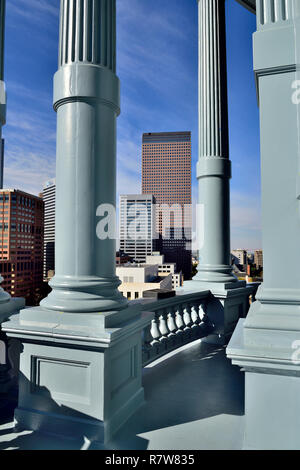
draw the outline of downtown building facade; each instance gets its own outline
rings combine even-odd
[[[119,223],[120,245],[120,252],[124,253],[138,263],[143,263],[147,260],[145,258],[153,253],[155,238],[154,228],[155,224],[154,213],[154,205],[155,201],[153,195],[149,194],[140,195],[136,194],[134,195],[120,195],[120,202]]]
[[[2,284],[3,288],[13,297],[23,297],[29,302],[34,302],[35,292],[41,288],[43,280],[43,235],[44,213],[44,204],[42,199],[36,196],[17,190],[0,190],[0,271],[4,280]]]
[[[254,251],[254,264],[256,265],[257,269],[263,268],[263,251],[260,249]]]
[[[44,186],[42,195],[44,203],[44,258],[43,275],[44,281],[48,281],[54,275],[55,267],[55,199],[56,189],[55,180],[49,180]]]
[[[158,133],[144,133],[142,140],[142,194],[153,194],[156,203],[155,208],[155,230],[156,234],[155,249],[163,254],[167,263],[176,263],[177,271],[182,271],[185,279],[190,279],[192,266],[191,255],[191,233],[192,227],[191,206],[192,202],[191,187],[191,132],[162,132]]]

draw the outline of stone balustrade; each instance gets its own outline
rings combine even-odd
[[[168,299],[152,302],[144,299],[140,304],[149,312],[154,312],[154,317],[151,322],[143,331],[142,349],[142,357],[143,367],[165,354],[187,343],[206,336],[213,331],[214,326],[206,314],[206,305],[212,295],[208,290],[193,294],[181,295]],[[143,313],[144,317],[150,313]]]
[[[214,333],[215,327],[213,321],[211,321],[207,312],[207,305],[211,301],[213,296],[210,291],[201,291],[196,293],[180,294],[175,297],[162,300],[158,300],[154,302],[150,299],[145,299],[133,301],[129,303],[130,307],[145,310],[144,317],[154,313],[154,317],[149,324],[143,331],[142,348],[142,362],[144,367],[162,356],[188,343],[207,336]],[[256,293],[261,283],[255,282],[247,285],[249,300],[249,307],[256,299]]]

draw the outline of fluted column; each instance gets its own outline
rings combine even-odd
[[[199,9],[199,157],[197,169],[197,176],[199,184],[199,210],[203,213],[200,238],[201,244],[199,251],[200,261],[197,275],[194,280],[206,283],[236,283],[237,279],[232,272],[230,257],[230,216],[229,183],[231,176],[231,163],[229,159],[227,90],[225,14],[225,0],[202,0],[198,1]]]
[[[5,12],[6,0],[0,0],[0,153],[2,153],[2,128],[6,123],[6,93],[4,79],[4,49],[5,27]],[[0,304],[4,302],[8,302],[10,298],[9,294],[5,292],[0,287]],[[3,169],[1,164],[0,167],[0,182],[3,181]],[[0,274],[0,283],[2,283],[3,279]]]
[[[3,325],[3,329],[9,337],[18,338],[22,344],[19,398],[14,420],[24,429],[39,430],[48,433],[106,443],[141,405],[144,400],[142,381],[142,332],[152,320],[152,316],[142,316],[140,310],[130,306],[118,290],[120,282],[115,273],[115,241],[114,236],[116,192],[116,118],[119,113],[119,81],[115,73],[115,49],[116,0],[61,0],[59,59],[59,69],[54,78],[54,107],[57,113],[56,226],[56,257],[55,276],[51,282],[52,292],[38,307],[23,310]]]
[[[97,233],[97,225],[107,213],[108,208],[114,209],[116,205],[116,118],[119,113],[119,81],[115,73],[116,35],[116,0],[62,0],[60,19],[59,66],[54,81],[54,107],[57,112],[57,157],[56,180],[56,245],[55,276],[50,284],[53,290],[47,298],[42,301],[41,306],[52,310],[78,313],[117,310],[125,306],[127,302],[118,291],[119,281],[115,274],[115,238],[101,239]],[[112,227],[108,227],[110,234]]]

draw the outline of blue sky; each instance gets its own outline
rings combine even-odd
[[[197,61],[198,36],[197,27],[197,0],[117,0],[117,31],[118,35],[117,52],[118,74],[121,81],[121,115],[118,119],[118,194],[141,191],[141,137],[143,132],[191,130],[193,145],[193,169],[196,165],[198,148]],[[6,45],[5,75],[8,97],[7,125],[3,129],[6,145],[4,187],[17,188],[36,194],[41,191],[44,182],[55,176],[55,150],[56,116],[52,108],[53,76],[57,68],[59,0],[7,0]],[[258,113],[252,65],[252,34],[255,29],[255,17],[233,0],[227,0],[227,27],[230,145],[230,157],[233,163],[233,177],[231,185],[231,206],[232,248],[242,247],[252,249],[261,247],[260,218],[260,178]],[[197,202],[197,182],[193,171],[193,201]]]

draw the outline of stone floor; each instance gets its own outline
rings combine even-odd
[[[175,351],[144,369],[143,379],[145,391],[146,403],[125,425],[105,449],[124,450],[136,450],[140,449],[157,450],[228,450],[241,449],[243,440],[244,416],[244,374],[225,357],[225,348],[206,344],[200,340]],[[12,397],[7,397],[0,402],[0,450],[25,449],[31,450],[40,449],[104,449],[99,444],[87,442],[84,438],[79,441],[63,439],[30,431],[15,433],[12,421],[14,402]]]

